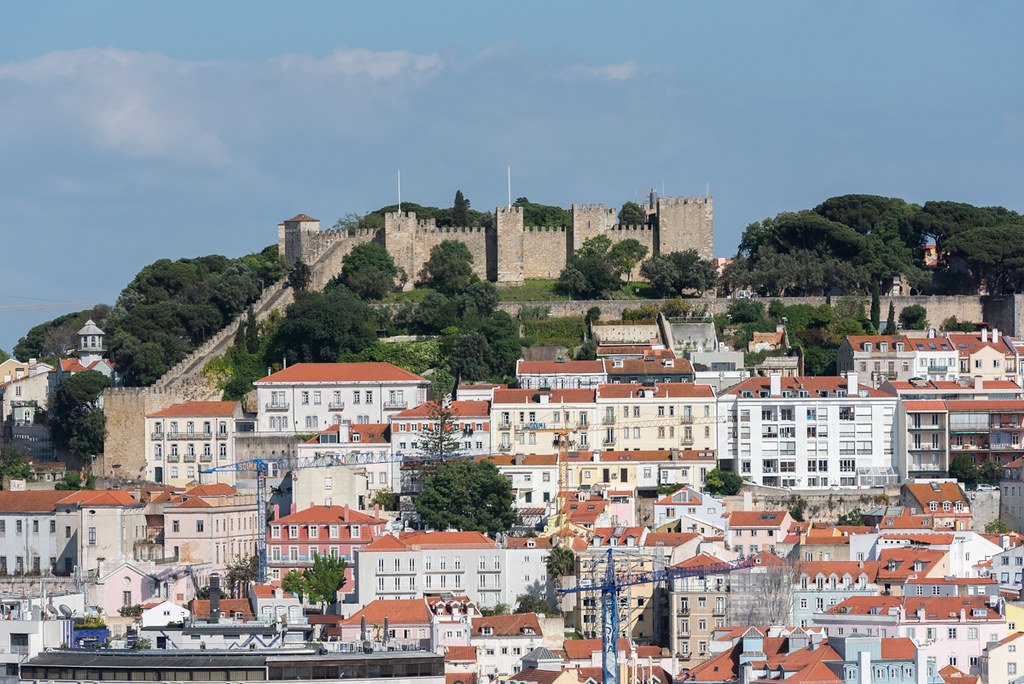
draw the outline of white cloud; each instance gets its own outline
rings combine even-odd
[[[436,54],[418,55],[403,51],[376,51],[364,49],[339,49],[322,58],[299,54],[285,54],[271,61],[283,72],[295,72],[315,77],[327,77],[368,78],[374,80],[394,79],[400,77],[428,77],[438,72],[442,66],[441,60]]]
[[[623,62],[594,67],[582,65],[575,65],[563,71],[566,76],[572,78],[593,78],[606,80],[614,82],[621,82],[628,81],[643,74],[645,70],[632,60],[627,60]]]

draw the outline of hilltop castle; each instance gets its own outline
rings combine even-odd
[[[340,272],[340,261],[354,245],[374,241],[384,245],[398,266],[410,276],[406,287],[411,287],[435,245],[448,238],[465,244],[473,256],[474,269],[479,277],[500,284],[522,284],[525,279],[555,279],[565,266],[567,258],[587,240],[604,234],[615,243],[632,237],[646,247],[649,255],[694,249],[705,259],[712,258],[712,199],[708,197],[657,197],[653,192],[644,206],[648,221],[640,225],[620,225],[617,221],[618,210],[600,205],[572,204],[572,224],[570,228],[524,225],[524,210],[518,206],[496,208],[494,228],[468,227],[438,227],[433,220],[421,220],[412,212],[386,213],[383,231],[359,230],[321,230],[319,221],[302,213],[278,225],[278,250],[289,263],[299,260],[309,263],[321,259],[337,262],[333,273]]]

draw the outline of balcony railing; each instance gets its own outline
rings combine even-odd
[[[208,463],[213,461],[213,457],[212,454],[202,454],[200,458],[201,461],[204,462]]]
[[[291,405],[288,402],[273,402],[265,404],[265,411],[287,411]]]
[[[681,440],[681,445],[686,446],[692,446],[694,443],[694,438],[690,437],[683,437]]]
[[[689,606],[685,606],[680,608],[677,612],[677,616],[684,616],[682,617],[689,616],[691,613]]]
[[[388,401],[384,403],[383,408],[386,410],[400,409],[404,409],[408,407],[408,402],[404,400],[396,400],[392,401]]]
[[[614,445],[616,441],[616,439],[614,436],[610,437],[606,436],[603,440],[603,445],[607,446]]]
[[[502,421],[498,424],[498,428],[504,430],[508,430],[512,427],[510,422],[506,421]]]
[[[172,463],[176,463],[180,462],[180,454],[168,454],[166,458],[167,462]]]
[[[196,455],[194,454],[185,454],[183,458],[184,462],[188,463],[192,463],[196,462]]]
[[[508,452],[512,450],[513,446],[511,443],[505,444],[503,443],[499,445],[499,451],[504,452]]]
[[[693,415],[686,415],[684,414],[681,418],[681,423],[686,424],[692,424],[694,419]]]
[[[1021,444],[1015,444],[1000,443],[996,444],[992,444],[990,447],[991,450],[996,451],[1001,451],[1020,450],[1024,448]]]
[[[603,422],[607,424],[614,424],[616,421],[616,416],[613,414],[606,414],[603,418]]]

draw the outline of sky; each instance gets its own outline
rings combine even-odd
[[[155,259],[253,252],[275,242],[277,222],[302,211],[328,225],[347,213],[369,211],[396,201],[396,172],[401,169],[403,200],[447,206],[458,188],[482,211],[506,202],[506,167],[512,166],[512,196],[566,206],[578,201],[618,206],[655,188],[670,195],[703,195],[708,186],[714,198],[715,254],[732,256],[744,226],[782,211],[809,208],[839,193],[873,193],[919,201],[945,199],[1024,210],[1024,54],[1019,41],[1024,2],[529,2],[228,2],[125,3],[10,3],[0,26],[0,348],[9,350],[31,325],[96,302],[112,303],[138,270]]]

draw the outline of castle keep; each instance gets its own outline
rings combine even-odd
[[[385,215],[385,225],[382,231],[321,230],[319,221],[302,213],[278,225],[278,250],[287,260],[311,263],[325,258],[338,262],[326,271],[340,272],[341,260],[354,245],[374,241],[384,245],[398,266],[409,275],[408,288],[415,282],[433,247],[444,240],[456,240],[466,245],[473,256],[475,271],[479,277],[501,284],[522,284],[525,279],[555,279],[564,267],[569,256],[587,240],[600,235],[606,235],[613,243],[632,238],[647,247],[649,255],[694,249],[705,259],[712,258],[712,238],[713,206],[711,197],[654,197],[644,205],[648,221],[640,225],[620,225],[617,220],[618,210],[600,205],[572,204],[572,228],[525,225],[523,208],[514,206],[496,208],[493,228],[467,227],[438,227],[433,220],[421,220],[412,212],[393,212]]]

